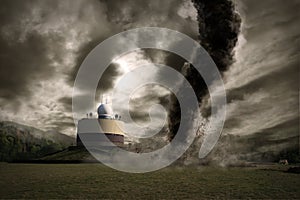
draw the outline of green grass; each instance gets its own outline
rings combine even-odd
[[[171,167],[154,172],[143,174],[132,174],[119,172],[99,164],[10,164],[2,163],[0,166],[0,198],[85,198],[126,199],[196,199],[205,198],[238,199],[242,198],[269,199],[300,199],[300,175],[288,173],[278,170],[264,170],[256,168],[231,168],[227,169],[208,167],[201,167],[197,168],[191,167],[181,168]]]

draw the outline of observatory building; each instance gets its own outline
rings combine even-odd
[[[120,116],[113,113],[111,106],[108,104],[100,104],[97,110],[98,118],[93,118],[91,114],[84,118],[78,121],[77,136],[77,146],[94,146],[96,147],[100,145],[103,146],[111,146],[111,142],[118,146],[123,146],[124,142],[124,132],[122,131],[123,127],[123,123]]]

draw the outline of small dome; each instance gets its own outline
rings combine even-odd
[[[100,118],[101,115],[102,116],[113,116],[113,112],[111,107],[107,104],[102,104],[98,107],[97,112]]]

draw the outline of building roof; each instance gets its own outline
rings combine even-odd
[[[98,115],[101,116],[109,116],[113,117],[113,112],[111,106],[107,104],[100,104],[100,105],[97,110]]]

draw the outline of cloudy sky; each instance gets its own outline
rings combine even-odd
[[[108,1],[89,0],[61,1],[3,1],[0,10],[0,22],[1,26],[0,39],[0,60],[1,64],[0,83],[0,119],[13,121],[37,127],[46,130],[55,129],[69,135],[75,134],[71,108],[72,89],[77,71],[86,55],[98,44],[110,36],[125,30],[138,27],[151,26],[165,27],[183,32],[196,39],[198,29],[196,20],[197,14],[190,1],[181,1],[177,0],[163,1],[158,0],[145,2],[132,0],[124,1],[120,0]],[[106,92],[113,86],[114,80],[136,64],[146,62],[150,58],[145,58],[138,52],[116,60],[106,73],[107,80],[104,76],[99,88]]]
[[[270,129],[286,124],[286,129],[277,129],[276,131],[281,132],[282,136],[295,135],[299,134],[299,70],[300,30],[298,24],[300,15],[296,8],[299,8],[300,1],[288,1],[288,2],[265,0],[267,1],[245,1],[237,1],[237,9],[243,19],[242,22],[241,32],[235,55],[236,61],[225,74],[224,78],[226,83],[227,94],[229,102],[227,109],[227,126],[223,132],[233,134],[251,134]]]
[[[3,1],[0,10],[0,67],[0,119],[13,121],[37,127],[46,130],[55,129],[69,135],[75,135],[71,106],[72,88],[77,71],[85,56],[99,43],[108,37],[124,30],[137,27],[150,26],[165,27],[183,32],[196,39],[198,34],[197,12],[190,1],[170,0],[164,1],[106,0],[26,1],[19,1]],[[224,74],[224,80],[228,99],[227,116],[223,134],[248,135],[269,131],[275,133],[272,137],[280,138],[295,137],[299,132],[299,52],[300,48],[299,39],[299,1],[295,0],[286,1],[272,0],[257,1],[241,0],[235,2],[236,8],[242,19],[241,30],[234,55],[235,61]],[[122,75],[139,64],[154,61],[140,52],[134,52],[114,60],[100,88],[109,93],[116,80]],[[152,88],[149,92],[153,94],[162,94],[159,88]],[[159,103],[164,102],[162,96],[148,101]],[[136,103],[140,110],[143,106]],[[159,54],[154,57],[159,59]],[[138,119],[140,113],[136,113]]]

